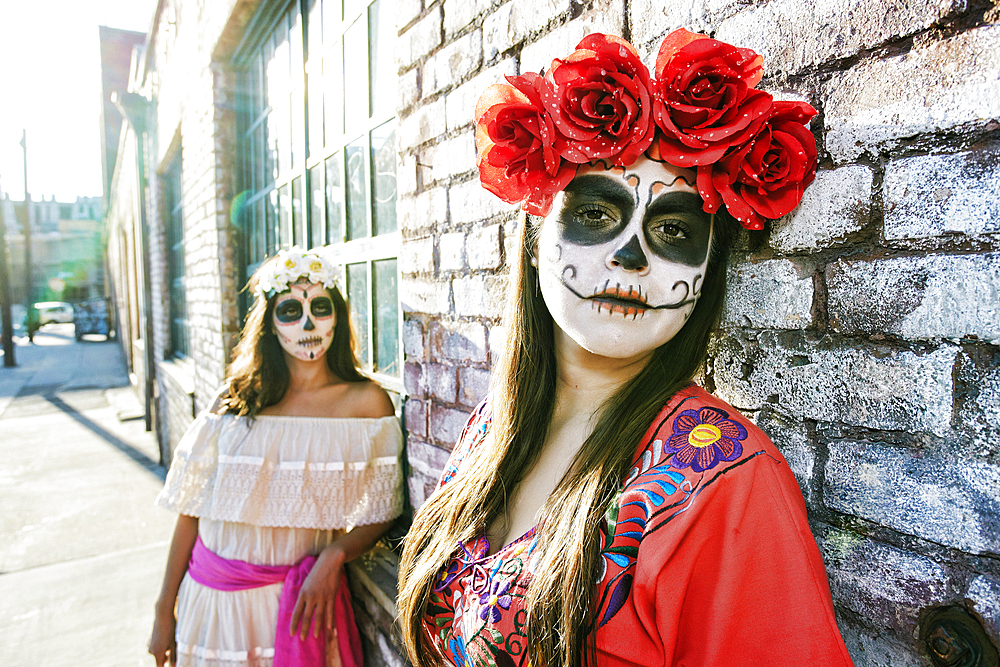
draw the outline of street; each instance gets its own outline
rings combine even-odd
[[[18,338],[15,368],[0,367],[0,665],[7,667],[115,666],[153,665],[146,646],[152,622],[153,603],[159,587],[175,515],[152,505],[166,472],[159,465],[155,436],[145,431],[140,405],[130,386],[118,342],[88,335],[77,343],[72,324],[50,324],[35,334],[34,345]]]

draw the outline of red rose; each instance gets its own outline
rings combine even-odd
[[[543,96],[543,101],[561,136],[556,139],[555,148],[567,161],[580,164],[599,159],[610,159],[618,166],[630,165],[651,145],[655,131],[652,116],[649,73],[632,45],[619,37],[595,33],[584,38],[567,58],[554,60],[545,78],[551,83],[552,94]]]
[[[508,203],[521,204],[528,213],[545,216],[548,212],[555,194],[566,187],[575,175],[577,167],[562,160],[553,147],[556,131],[552,120],[545,111],[541,101],[543,94],[550,94],[547,81],[538,74],[529,73],[518,77],[507,77],[509,84],[494,84],[483,93],[478,102],[475,111],[477,122],[476,139],[480,179],[483,186]]]
[[[740,49],[705,36],[678,29],[666,37],[657,54],[653,87],[655,123],[663,130],[659,140],[659,152],[663,159],[677,166],[688,167],[711,164],[719,160],[730,147],[743,144],[757,133],[770,111],[772,99],[768,93],[752,89],[762,77],[763,58],[750,49]]]
[[[715,212],[723,201],[729,212],[748,229],[762,229],[764,218],[776,219],[791,212],[800,202],[805,188],[814,180],[817,166],[817,152],[814,137],[805,126],[817,111],[807,103],[774,101],[773,112],[756,137],[744,145],[733,150],[715,165],[701,166],[698,170],[698,189],[704,199],[706,211]]]

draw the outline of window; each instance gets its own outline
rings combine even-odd
[[[241,131],[245,201],[241,211],[247,276],[277,250],[297,245],[304,247],[328,246],[329,254],[341,268],[341,286],[350,303],[359,341],[359,355],[364,368],[401,390],[401,320],[397,292],[400,237],[396,217],[395,67],[393,60],[395,29],[391,0],[295,0],[290,4],[266,3],[256,18],[247,43],[236,55],[237,65],[244,71]]]
[[[162,180],[164,188],[164,209],[166,213],[166,236],[168,263],[168,277],[170,304],[170,341],[168,356],[189,356],[189,325],[186,306],[184,229],[180,150],[178,150]]]

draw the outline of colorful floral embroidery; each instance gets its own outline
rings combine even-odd
[[[665,452],[675,454],[671,461],[676,468],[690,468],[697,472],[703,472],[712,468],[722,461],[732,461],[740,457],[743,451],[742,442],[747,436],[747,429],[737,421],[729,419],[729,414],[721,409],[707,406],[699,409],[691,409],[681,412],[674,421],[674,433],[664,445]]]
[[[688,395],[660,414],[633,468],[629,472],[616,499],[610,504],[600,531],[602,572],[597,584],[598,627],[603,627],[621,612],[633,593],[636,565],[642,540],[685,512],[696,497],[719,476],[701,474],[727,460],[733,468],[763,452],[755,452],[743,457],[743,441],[749,436],[746,427],[720,408],[705,406],[678,412],[696,396]],[[435,584],[427,608],[427,626],[443,653],[460,667],[524,667],[530,664],[526,651],[526,613],[523,601],[530,583],[535,542],[534,529],[491,556],[488,541],[483,535],[460,545]],[[490,422],[488,410],[481,406],[470,421],[442,480],[447,484],[457,471],[463,458],[486,434]]]
[[[479,615],[482,620],[487,620],[487,616],[491,622],[495,623],[499,621],[501,617],[501,609],[506,610],[510,609],[512,598],[508,593],[512,582],[496,579],[489,588],[480,595],[480,604],[483,605]]]

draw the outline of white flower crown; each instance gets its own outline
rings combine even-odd
[[[268,263],[267,269],[260,275],[255,289],[255,293],[266,298],[288,290],[289,286],[303,278],[312,283],[320,283],[327,289],[336,287],[337,270],[333,264],[321,254],[319,249],[303,250],[296,245],[289,250],[280,250]]]

